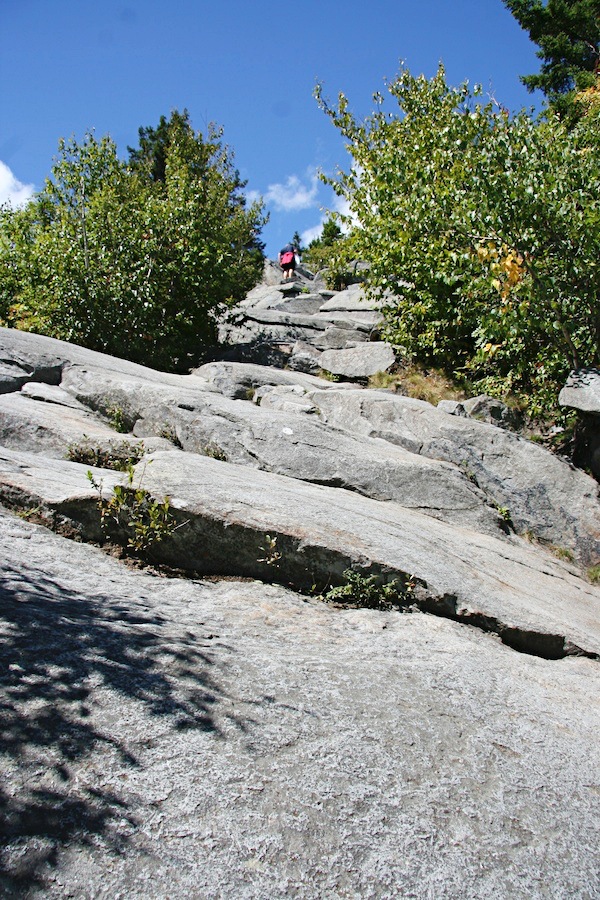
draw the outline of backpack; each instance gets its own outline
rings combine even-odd
[[[287,251],[281,255],[281,265],[286,265],[292,262],[294,258],[294,253],[291,251]]]

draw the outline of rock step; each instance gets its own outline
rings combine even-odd
[[[248,576],[285,584],[304,590],[340,583],[344,569],[352,566],[367,574],[376,573],[414,583],[414,604],[427,611],[495,632],[510,646],[552,659],[574,654],[598,658],[600,651],[600,595],[569,569],[532,548],[449,526],[393,503],[375,501],[343,490],[301,483],[293,479],[177,451],[161,451],[136,466],[137,482],[160,501],[167,495],[181,527],[152,549],[156,561],[197,573]],[[97,540],[101,537],[96,495],[87,478],[88,466],[0,450],[0,500],[14,507],[32,507],[53,526],[85,540]],[[95,478],[103,478],[107,492],[115,483],[125,483],[125,476],[94,470]]]

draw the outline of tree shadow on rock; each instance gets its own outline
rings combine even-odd
[[[215,717],[215,705],[225,696],[213,679],[214,657],[197,643],[202,639],[143,606],[137,610],[103,594],[88,596],[68,589],[39,570],[26,567],[4,568],[0,575],[0,757],[3,775],[0,790],[0,894],[17,897],[43,882],[57,861],[60,848],[102,843],[108,852],[121,853],[136,825],[135,814],[115,791],[102,787],[103,773],[85,767],[93,752],[98,760],[98,750],[119,769],[140,769],[135,738],[117,736],[126,733],[120,715],[136,716],[149,726],[159,717],[167,730],[198,729],[221,736]]]

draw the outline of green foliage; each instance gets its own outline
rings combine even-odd
[[[405,606],[412,601],[413,585],[409,578],[402,582],[397,579],[387,582],[376,576],[365,576],[351,569],[346,569],[343,574],[344,584],[331,588],[320,596],[322,600],[346,606],[385,610]]]
[[[305,252],[305,248],[303,248],[302,243],[301,237],[298,231],[296,230],[292,238],[291,242],[301,256]]]
[[[512,526],[512,519],[509,507],[498,505],[497,504],[496,509],[498,514],[501,520],[507,525]]]
[[[537,55],[542,61],[541,73],[521,77],[522,81],[531,92],[538,88],[543,91],[554,110],[569,121],[579,117],[580,112],[575,101],[576,94],[593,86],[600,61],[600,0],[548,0],[544,3],[539,0],[503,0],[504,4],[539,47]]]
[[[60,140],[58,158],[43,191],[22,210],[3,209],[0,213],[0,324],[36,331],[147,364],[170,369],[185,369],[201,343],[215,341],[215,313],[244,296],[259,278],[262,270],[262,245],[257,238],[265,220],[259,203],[246,209],[241,183],[228,148],[221,143],[221,132],[211,127],[207,137],[193,131],[185,114],[173,113],[170,121],[162,119],[158,129],[141,129],[139,152],[131,152],[131,165],[120,162],[113,140],[87,134],[83,142]]]
[[[105,497],[103,489],[103,482],[95,479],[91,470],[87,474],[88,479],[98,494],[98,507],[101,519],[101,528],[106,537],[113,539],[139,554],[146,554],[152,545],[163,540],[172,534],[178,526],[170,509],[170,502],[168,496],[161,501],[152,498],[148,492],[141,487],[141,479],[136,488],[133,484],[135,472],[132,464],[127,467],[128,477],[128,485],[115,485],[111,497]]]
[[[264,541],[264,545],[259,548],[264,555],[256,561],[277,568],[282,558],[282,554],[278,549],[277,543],[278,539],[277,535],[272,536],[268,534],[265,534]]]
[[[333,373],[323,369],[320,369],[317,374],[319,378],[330,382],[337,383],[343,381],[343,379],[341,375]]]
[[[139,462],[145,454],[145,448],[144,443],[135,444],[125,441],[118,445],[108,447],[100,447],[93,444],[87,437],[80,444],[69,444],[67,451],[67,458],[72,461],[100,468],[118,471],[129,471],[131,467]]]
[[[423,364],[468,377],[478,391],[502,396],[509,392],[527,396],[530,413],[554,407],[558,387],[571,367],[599,364],[600,226],[600,155],[597,150],[600,118],[596,104],[570,132],[554,115],[538,123],[523,111],[514,117],[482,100],[478,89],[448,87],[442,66],[434,78],[414,77],[404,68],[388,89],[399,111],[387,113],[382,95],[375,95],[376,111],[364,121],[353,118],[343,93],[334,109],[317,89],[318,102],[348,142],[352,166],[329,183],[346,200],[356,223],[346,242],[347,258],[364,259],[371,265],[365,277],[372,293],[385,298],[386,338]]]
[[[589,581],[593,584],[600,584],[600,565],[596,565],[589,568],[587,572],[588,577]]]
[[[343,237],[343,233],[340,227],[334,219],[330,218],[324,222],[322,233],[320,237],[311,243],[311,246],[318,244],[322,246],[332,246]]]
[[[111,405],[106,410],[106,414],[110,421],[111,426],[116,431],[120,433],[127,433],[129,430],[128,424],[124,410],[119,405]]]
[[[303,255],[303,263],[315,272],[321,272],[325,270],[331,271],[331,279],[332,287],[337,277],[342,275],[341,269],[345,268],[345,261],[339,266],[340,252],[343,246],[343,233],[340,227],[332,216],[324,224],[322,234],[310,243]]]
[[[139,127],[138,132],[139,145],[137,148],[127,147],[130,167],[148,181],[165,183],[167,175],[167,160],[174,130],[182,133],[190,132],[191,128],[188,110],[181,112],[174,110],[169,119],[161,115],[157,128],[151,127]]]

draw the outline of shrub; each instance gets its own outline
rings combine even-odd
[[[343,574],[344,584],[331,588],[319,596],[323,601],[353,607],[362,607],[371,609],[386,610],[403,607],[410,603],[413,587],[411,580],[407,578],[403,582],[397,579],[387,582],[375,575],[365,576],[351,569],[346,569]]]

